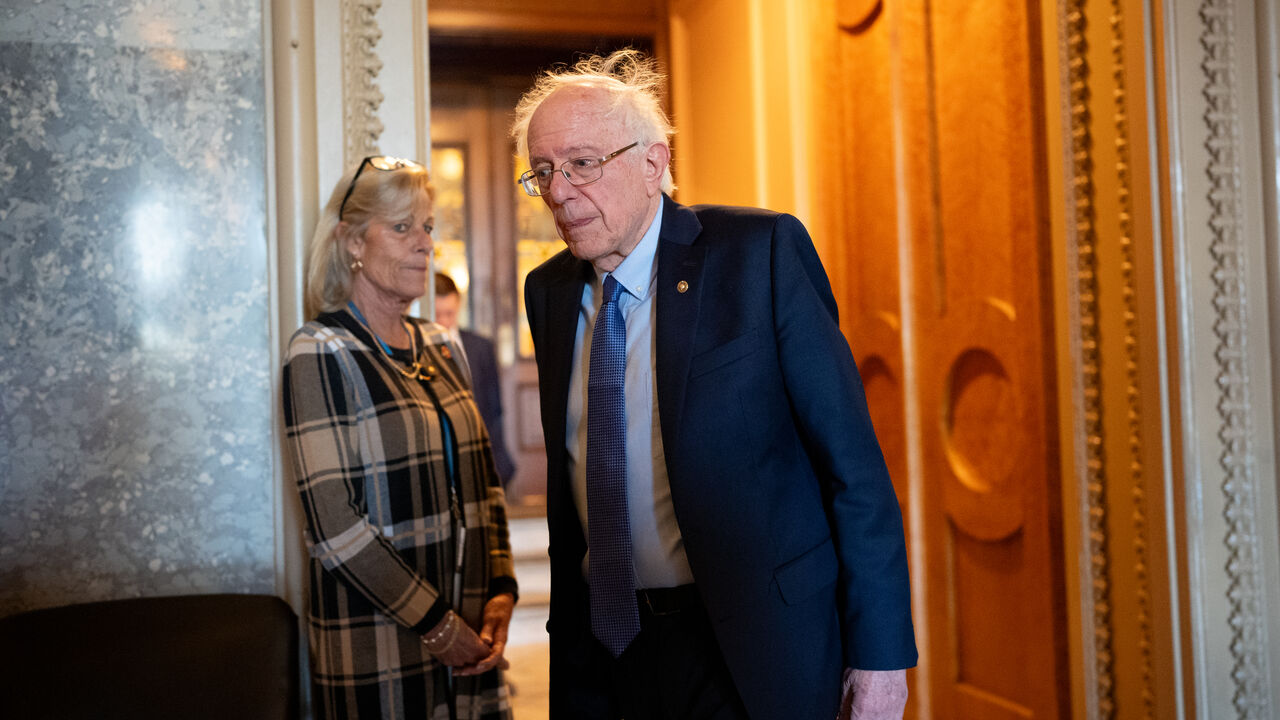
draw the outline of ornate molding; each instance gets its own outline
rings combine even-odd
[[[376,14],[381,6],[381,0],[341,0],[343,103],[344,168],[352,167],[366,156],[378,153],[378,142],[384,127],[378,117],[378,110],[384,97],[376,82],[382,63],[374,49],[383,34],[377,24]]]
[[[1076,361],[1084,439],[1084,479],[1086,490],[1087,539],[1089,556],[1088,581],[1092,603],[1092,615],[1083,619],[1092,630],[1092,646],[1086,650],[1086,658],[1091,657],[1088,717],[1106,720],[1114,716],[1114,664],[1109,572],[1107,482],[1104,451],[1097,264],[1097,238],[1095,196],[1093,177],[1088,49],[1085,0],[1064,0],[1060,6],[1067,85],[1070,147],[1072,248],[1068,248],[1074,266],[1076,282],[1073,292],[1078,354]]]
[[[1143,718],[1155,718],[1155,698],[1153,663],[1153,631],[1147,508],[1147,491],[1142,452],[1143,446],[1139,353],[1137,291],[1135,275],[1136,259],[1133,226],[1132,167],[1125,58],[1124,11],[1122,0],[1112,0],[1110,21],[1115,110],[1117,192],[1119,208],[1119,242],[1122,260],[1122,294],[1124,306],[1125,390],[1128,417],[1129,489],[1133,502],[1132,522],[1137,616]]]
[[[1223,539],[1229,556],[1226,566],[1232,660],[1233,700],[1239,719],[1273,718],[1267,687],[1269,673],[1265,631],[1265,604],[1256,510],[1257,492],[1250,399],[1251,385],[1247,355],[1247,323],[1248,301],[1241,219],[1244,213],[1241,193],[1240,136],[1233,0],[1204,0],[1199,7],[1202,29],[1205,114],[1207,136],[1209,192],[1212,268],[1214,332],[1219,341],[1216,347],[1220,453],[1219,458],[1227,533]]]

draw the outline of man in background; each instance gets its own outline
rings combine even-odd
[[[458,327],[458,315],[461,302],[460,293],[454,280],[446,274],[435,273],[435,321],[449,330],[456,346],[462,350],[463,360],[469,367],[475,401],[489,433],[496,470],[505,488],[514,476],[516,467],[506,447],[503,424],[503,411],[499,375],[493,343],[484,337]]]

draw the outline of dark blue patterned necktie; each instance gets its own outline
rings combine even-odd
[[[617,302],[624,288],[610,275],[603,282],[603,299],[593,330],[588,380],[586,473],[588,516],[590,614],[593,633],[615,657],[619,656],[639,632],[640,626],[633,577],[630,531],[626,489],[625,324]]]

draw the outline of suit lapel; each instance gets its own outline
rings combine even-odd
[[[540,364],[539,380],[542,397],[554,403],[547,416],[549,423],[544,424],[545,441],[549,450],[548,513],[562,511],[571,513],[574,518],[572,526],[578,527],[568,477],[564,471],[567,463],[565,430],[568,394],[580,304],[586,279],[591,271],[590,264],[572,257],[566,250],[563,254],[563,265],[546,290],[544,324],[547,331],[537,350],[546,357]]]
[[[674,202],[664,195],[664,212],[657,257],[656,383],[663,442],[669,457],[678,447],[680,414],[683,404],[689,365],[698,324],[705,251],[705,245],[694,242],[701,232],[701,225],[693,211]]]
[[[579,309],[585,282],[584,267],[587,263],[574,259],[565,272],[547,291],[547,310],[548,316],[546,344],[548,377],[544,380],[549,386],[543,391],[560,401],[554,416],[562,420],[567,416],[567,396],[577,329]],[[555,428],[563,441],[564,426]]]

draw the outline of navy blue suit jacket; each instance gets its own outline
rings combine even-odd
[[[470,371],[473,391],[478,409],[489,433],[496,470],[504,486],[513,478],[516,468],[515,464],[507,449],[503,421],[503,411],[499,373],[493,344],[489,339],[464,329],[458,329]]]
[[[666,197],[657,258],[656,319],[656,383],[662,435],[674,507],[693,574],[734,682],[752,718],[832,718],[838,707],[842,668],[896,669],[914,666],[917,657],[910,611],[908,572],[900,510],[870,420],[859,375],[838,321],[831,287],[807,232],[795,217],[760,210],[717,206],[683,207]],[[592,267],[563,251],[530,273],[526,282],[526,305],[535,344],[548,463],[548,513],[552,575],[550,619],[552,717],[557,715],[556,677],[571,667],[568,641],[587,611],[586,588],[580,574],[585,542],[570,489],[565,438],[566,405],[580,299]]]

